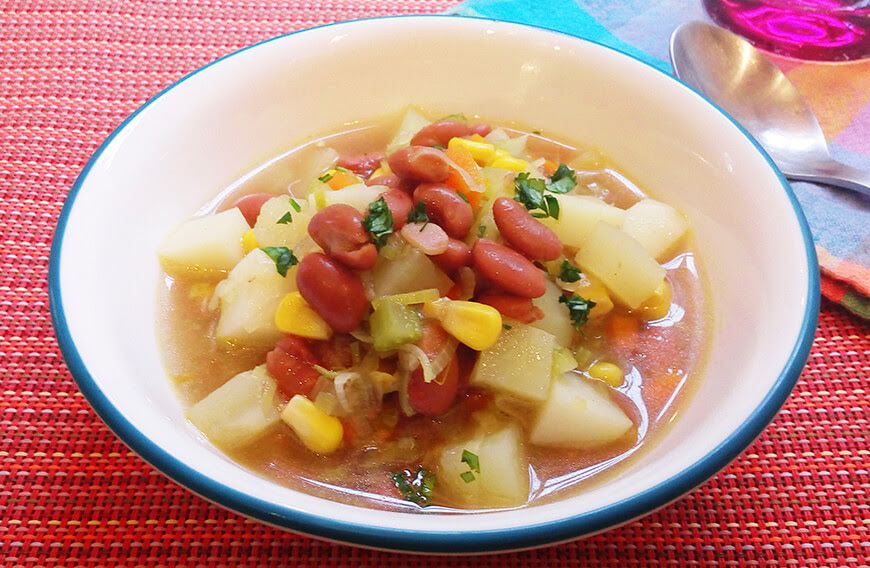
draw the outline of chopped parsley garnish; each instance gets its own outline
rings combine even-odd
[[[550,178],[550,181],[547,185],[547,190],[553,193],[565,194],[576,186],[576,176],[574,170],[564,164],[560,164],[556,170]]]
[[[457,192],[458,196],[466,202],[466,203],[470,203],[469,199],[465,194],[461,192]]]
[[[559,279],[567,283],[577,282],[581,277],[581,273],[579,269],[566,260],[563,261],[560,267]]]
[[[485,235],[487,231],[487,227],[486,226],[481,224],[480,226],[479,224],[477,231],[477,236],[482,239]]]
[[[438,123],[448,121],[456,122],[467,123],[468,121],[467,117],[461,113],[455,113],[446,116],[437,121]]]
[[[438,150],[446,150],[446,147],[442,145],[438,144],[436,144],[432,146],[432,147]]]
[[[319,182],[325,183],[329,182],[333,177],[333,174],[329,172],[326,173],[317,178]]]
[[[429,223],[429,218],[426,209],[426,203],[421,201],[412,210],[409,214],[407,220],[408,223]]]
[[[292,223],[293,220],[291,212],[287,211],[281,218],[277,220],[276,224],[287,224]]]
[[[408,469],[392,474],[391,478],[404,499],[412,502],[422,507],[429,505],[435,485],[435,475],[421,466],[419,466],[415,472]]]
[[[547,188],[545,180],[530,177],[528,172],[522,172],[515,177],[515,190],[516,188],[515,200],[523,204],[533,217],[540,218],[551,217],[558,220],[560,211],[558,202],[554,196],[545,194]]]
[[[461,479],[467,483],[469,483],[475,480],[475,472],[480,475],[480,468],[479,457],[474,453],[464,449],[462,453],[461,462],[466,464],[469,466],[469,470],[460,474]]]
[[[363,222],[364,227],[370,234],[375,245],[379,249],[384,245],[389,235],[393,233],[394,221],[390,210],[383,196],[369,204],[368,213]]]
[[[546,193],[563,194],[569,192],[576,186],[576,176],[574,171],[564,164],[560,164],[549,180],[530,178],[529,173],[525,172],[518,174],[515,179],[516,194],[515,199],[526,207],[531,213],[533,217],[540,218],[551,217],[558,220],[560,213],[559,201],[552,195]]]
[[[589,313],[596,304],[594,301],[588,300],[576,294],[569,296],[559,296],[559,302],[566,304],[569,311],[569,316],[574,327],[579,330],[588,320]]]
[[[466,463],[469,467],[472,472],[480,473],[479,457],[474,453],[464,449],[462,454],[461,461],[462,463]]]
[[[508,324],[502,324],[502,328],[505,330],[509,330],[512,329],[512,325]]]
[[[350,173],[350,170],[344,167],[340,166],[336,166],[335,169],[337,171],[345,173]]]
[[[290,198],[290,204],[293,209],[298,213],[302,210],[301,206],[294,198]]]
[[[283,277],[286,277],[289,268],[299,263],[298,260],[291,249],[287,247],[281,246],[279,247],[264,247],[260,249],[267,254],[275,263],[277,272]]]

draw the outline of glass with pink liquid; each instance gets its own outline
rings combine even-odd
[[[717,24],[744,37],[761,49],[783,56],[806,60],[827,61],[851,61],[870,57],[870,0],[703,0],[707,12]]]

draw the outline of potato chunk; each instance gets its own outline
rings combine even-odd
[[[561,288],[552,282],[547,280],[545,294],[533,300],[533,304],[543,312],[544,317],[528,325],[547,332],[553,335],[557,344],[563,346],[570,345],[575,331],[571,322],[569,311],[565,304],[560,303],[559,299],[562,294]]]
[[[510,425],[492,433],[478,436],[470,440],[447,447],[442,453],[439,465],[438,482],[453,501],[462,506],[472,508],[486,508],[518,506],[527,503],[530,486],[528,462],[522,442],[520,430],[516,425]],[[476,456],[480,471],[469,474],[470,466],[462,460],[464,450]]]
[[[591,274],[602,282],[618,302],[632,309],[636,309],[654,293],[665,277],[665,269],[656,262],[639,243],[623,231],[603,222],[599,222],[594,229],[575,257],[575,261],[582,270]]]
[[[277,272],[275,262],[260,249],[254,249],[231,271],[227,278],[219,284],[215,292],[220,303],[220,315],[216,330],[217,340],[243,345],[256,346],[266,346],[280,338],[281,334],[275,323],[275,316],[279,303],[286,294],[296,290],[296,267],[291,268],[284,278]]]
[[[285,246],[292,249],[306,236],[308,223],[316,211],[306,200],[296,200],[296,204],[302,210],[297,212],[291,204],[291,198],[287,195],[281,195],[271,199],[264,203],[254,228],[254,232],[258,244],[262,247]],[[288,223],[278,223],[288,212],[293,220]]]
[[[453,281],[423,253],[410,246],[404,246],[396,257],[392,260],[381,258],[373,271],[373,282],[375,295],[379,297],[412,292],[430,288],[438,289],[440,295],[444,295],[453,285]]]
[[[644,199],[627,210],[623,230],[630,236],[639,242],[652,257],[659,261],[665,260],[668,254],[687,231],[689,227],[687,220],[674,208],[661,202],[651,199]]]
[[[539,446],[581,449],[593,449],[618,440],[633,426],[632,422],[619,406],[611,400],[604,385],[597,385],[572,373],[567,373],[554,380],[548,399],[538,412],[532,427],[529,439],[531,443]]]
[[[497,342],[489,349],[481,352],[470,379],[471,384],[483,386],[527,400],[540,401],[546,400],[550,385],[553,352],[556,345],[555,337],[547,332],[530,326],[517,325],[501,333]]]
[[[215,445],[224,449],[231,449],[250,444],[263,435],[280,420],[279,407],[280,401],[276,396],[277,384],[266,371],[265,364],[237,375],[187,410],[187,418]]]
[[[597,223],[603,222],[615,227],[622,227],[627,212],[623,210],[608,204],[593,196],[569,195],[558,195],[556,197],[560,205],[560,214],[558,220],[548,218],[540,220],[555,232],[563,244],[567,246],[580,247],[585,243]]]
[[[244,256],[242,239],[249,227],[239,208],[233,208],[220,213],[192,219],[182,224],[166,237],[159,247],[158,253],[163,269],[170,273],[175,273],[191,270],[207,270],[230,271]]]

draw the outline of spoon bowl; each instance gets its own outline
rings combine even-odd
[[[670,52],[673,68],[678,77],[722,107],[747,129],[761,144],[789,179],[819,182],[854,190],[870,197],[870,174],[840,163],[831,157],[821,126],[807,103],[781,70],[746,40],[724,29],[702,22],[689,22],[677,28],[671,36]]]

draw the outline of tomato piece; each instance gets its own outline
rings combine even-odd
[[[330,340],[322,341],[314,341],[310,342],[310,348],[316,360],[322,361],[322,366],[328,369],[333,370],[350,368],[353,364],[353,357],[351,346],[353,339],[351,336],[344,334],[335,334]]]
[[[433,382],[427,383],[423,380],[423,374],[422,369],[418,368],[412,374],[408,382],[408,395],[411,406],[419,413],[428,416],[437,416],[445,413],[451,408],[456,399],[459,388],[459,365],[455,355],[446,367]]]
[[[288,335],[279,341],[274,349],[267,354],[266,358],[267,372],[278,382],[278,387],[286,396],[291,397],[297,394],[308,396],[311,392],[319,377],[319,373],[311,366],[318,361],[304,340],[296,336]]]
[[[233,206],[239,209],[250,226],[254,226],[258,217],[263,204],[277,195],[266,193],[254,193],[240,198],[234,202]]]

